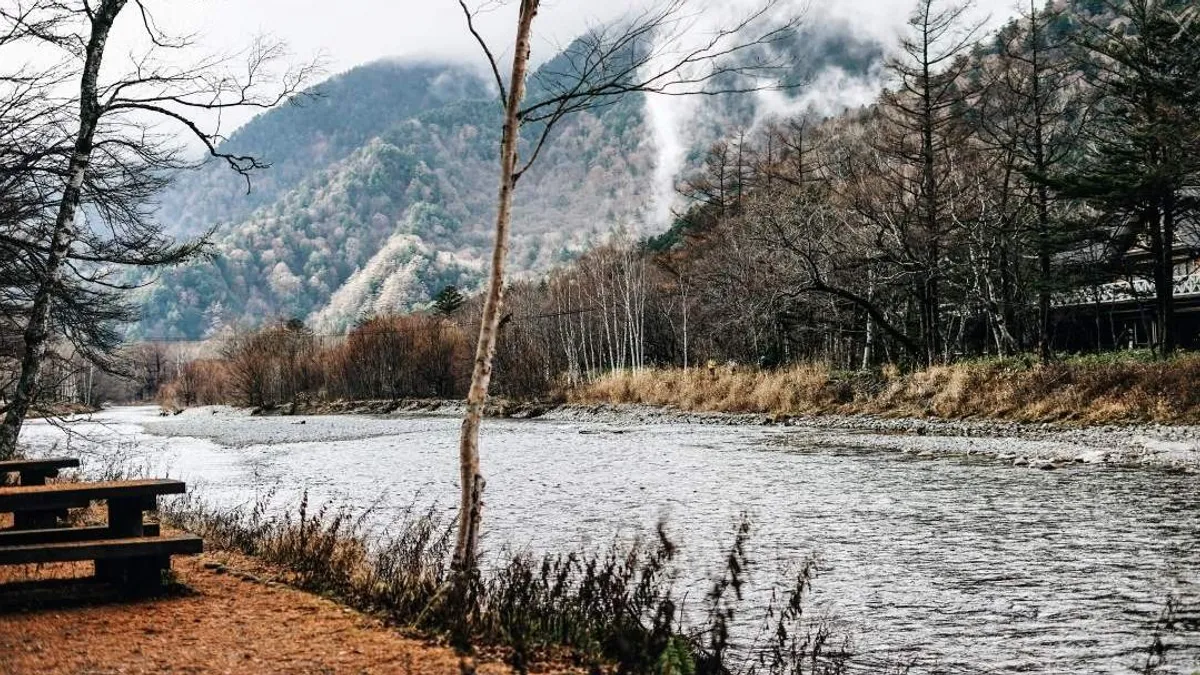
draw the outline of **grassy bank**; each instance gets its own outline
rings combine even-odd
[[[1141,352],[1071,357],[1045,365],[1031,358],[975,360],[903,373],[893,368],[875,372],[840,372],[818,363],[775,370],[730,368],[654,369],[610,373],[595,382],[564,392],[572,403],[619,403],[667,406],[689,411],[747,413],[778,415],[869,413],[890,416],[957,418],[985,418],[1031,422],[1125,423],[1141,422],[1200,424],[1200,355],[1188,354],[1160,362]]]
[[[849,640],[812,615],[804,605],[815,569],[810,560],[777,592],[770,608],[752,607],[741,596],[751,566],[743,549],[751,527],[744,520],[733,539],[723,572],[692,614],[704,617],[697,622],[686,622],[673,589],[675,546],[660,529],[655,541],[636,543],[597,555],[577,553],[540,557],[522,554],[496,555],[463,596],[449,581],[453,524],[430,511],[406,513],[386,532],[368,531],[361,516],[324,508],[313,514],[303,502],[295,513],[281,517],[268,516],[265,506],[231,511],[214,510],[191,498],[177,501],[163,512],[167,522],[204,536],[207,546],[244,553],[289,571],[291,586],[325,595],[384,619],[414,635],[445,638],[462,650],[480,650],[502,657],[519,673],[540,662],[570,663],[593,672],[653,673],[688,675],[746,673],[831,675],[848,671]],[[750,617],[763,626],[752,653],[731,648],[730,627]],[[884,665],[878,672],[900,671]]]

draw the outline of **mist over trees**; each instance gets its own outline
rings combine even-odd
[[[960,5],[922,2],[914,15],[901,57],[892,63],[893,85],[873,107],[838,119],[789,119],[713,147],[704,172],[684,185],[697,201],[666,236],[650,241],[651,261],[665,288],[682,260],[694,271],[692,322],[703,321],[716,344],[693,356],[766,364],[816,358],[847,368],[890,362],[926,365],[973,355],[1039,351],[1048,359],[1053,347],[1075,350],[1115,346],[1120,340],[1098,324],[1090,335],[1077,324],[1091,309],[1068,306],[1068,294],[1125,278],[1150,280],[1154,291],[1130,294],[1154,325],[1143,344],[1166,356],[1180,340],[1171,306],[1172,280],[1186,274],[1197,254],[1197,223],[1192,206],[1197,183],[1191,169],[1198,137],[1191,121],[1178,121],[1199,88],[1200,41],[1190,25],[1188,3],[1132,2],[1094,13],[1075,5],[1032,10],[986,39],[965,22]]]
[[[143,319],[129,329],[131,339],[201,339],[218,333],[222,325],[248,327],[278,317],[299,317],[320,333],[344,332],[360,319],[376,314],[407,311],[427,304],[447,284],[472,292],[480,288],[491,240],[492,196],[500,120],[495,103],[478,71],[461,65],[408,58],[364,64],[313,88],[317,98],[299,107],[288,106],[259,116],[230,136],[227,146],[272,163],[248,198],[236,178],[216,165],[184,177],[163,195],[159,217],[171,230],[194,235],[211,226],[216,259],[169,270],[140,296]],[[605,238],[614,227],[634,227],[656,195],[652,180],[658,153],[643,97],[637,92],[563,118],[521,182],[530,187],[516,194],[511,245],[513,273],[540,273],[568,262]],[[788,48],[789,80],[799,84],[832,72],[855,83],[874,81],[883,47],[847,25],[813,20],[800,27]],[[754,97],[733,94],[695,101],[698,124],[688,126],[683,141],[698,161],[708,143],[723,134],[732,121],[750,122],[767,105]],[[530,91],[539,99],[567,80],[571,49],[583,56],[586,44],[570,42],[539,65],[530,75]],[[523,129],[523,142],[534,146],[540,123]],[[824,101],[837,110],[841,98]]]
[[[699,170],[678,185],[690,204],[665,234],[645,240],[616,236],[542,277],[509,280],[497,349],[495,392],[512,397],[542,397],[616,370],[664,366],[694,367],[731,362],[764,368],[816,360],[847,371],[893,364],[917,367],[976,356],[1099,350],[1129,346],[1134,337],[1111,317],[1119,310],[1143,329],[1139,344],[1166,356],[1179,344],[1195,346],[1196,327],[1181,323],[1171,307],[1173,286],[1191,282],[1198,251],[1196,148],[1195,97],[1200,90],[1200,40],[1189,22],[1188,3],[1136,1],[1109,7],[1088,2],[1035,6],[992,34],[980,34],[956,5],[923,1],[914,14],[904,52],[893,64],[893,85],[873,106],[831,119],[799,115],[734,132],[710,148]],[[435,311],[439,321],[471,335],[481,302],[474,296],[452,311]],[[341,386],[320,385],[307,394],[318,399],[355,394]],[[384,397],[427,396],[429,385],[395,387]],[[457,347],[440,351],[453,363]]]

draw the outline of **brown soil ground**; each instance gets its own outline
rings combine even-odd
[[[255,560],[225,552],[175,559],[179,588],[162,598],[122,601],[101,585],[79,580],[90,575],[91,563],[0,568],[0,674],[43,673],[460,673],[459,658],[448,648],[405,637],[377,619],[275,581],[278,576]],[[508,672],[503,663],[479,663],[479,673]]]

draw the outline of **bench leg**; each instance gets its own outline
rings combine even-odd
[[[163,589],[164,576],[171,568],[170,556],[150,556],[125,559],[95,561],[95,575],[98,580],[120,586],[128,590],[139,592],[151,592]]]
[[[152,510],[156,507],[155,498],[112,499],[108,500],[108,523],[110,531],[114,537],[140,537],[144,535],[143,520],[143,511]]]
[[[125,576],[120,560],[97,560],[94,562],[95,570],[95,578],[106,583],[121,584]]]
[[[128,577],[125,585],[129,589],[136,592],[156,593],[166,588],[166,574],[171,570],[171,561],[170,556],[136,557],[128,561]]]
[[[15,512],[13,518],[13,529],[19,530],[34,529],[48,529],[58,527],[60,519],[65,522],[70,515],[66,509],[51,511]],[[45,486],[48,478],[56,478],[59,474],[57,470],[41,470],[39,471],[28,471],[19,473],[20,479],[19,486]]]
[[[148,556],[125,559],[96,561],[95,573],[98,579],[120,585],[131,591],[141,593],[151,593],[163,589],[164,572],[170,571],[170,556]],[[108,521],[110,536],[117,538],[145,536],[143,512],[156,509],[156,499],[152,496],[123,499],[108,499]]]

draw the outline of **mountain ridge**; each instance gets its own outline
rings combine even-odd
[[[387,59],[354,68],[314,87],[317,97],[258,116],[229,137],[227,148],[261,156],[273,166],[256,178],[249,196],[239,177],[212,165],[184,177],[162,200],[160,215],[174,233],[193,234],[213,229],[215,260],[167,271],[141,295],[143,318],[130,336],[201,338],[227,326],[259,323],[275,317],[300,318],[332,333],[344,330],[367,314],[418,307],[449,282],[469,290],[479,282],[491,242],[500,111],[491,88],[475,70],[450,62]],[[514,274],[540,271],[568,260],[618,229],[640,234],[655,187],[646,179],[654,173],[658,152],[641,96],[628,96],[602,109],[578,113],[562,122],[517,191],[511,247]],[[882,48],[839,26],[810,30],[793,46],[797,54],[817,54],[801,60],[796,77],[811,77],[835,68],[866,80],[882,60]],[[715,97],[696,110],[687,162],[696,163],[707,145],[731,126],[752,124],[759,112],[753,100]],[[407,289],[385,281],[391,271],[408,280]]]

